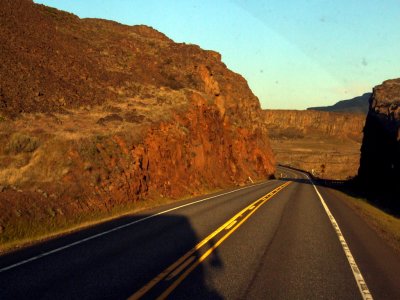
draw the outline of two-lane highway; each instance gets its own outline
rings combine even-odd
[[[280,169],[286,178],[282,180],[274,180],[183,202],[117,220],[7,255],[0,257],[0,299],[162,299],[167,297],[175,299],[361,299],[400,299],[400,258],[376,236],[357,215],[325,188],[314,185],[305,174],[287,169]]]

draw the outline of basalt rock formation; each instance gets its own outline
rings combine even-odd
[[[248,183],[250,177],[254,180],[265,179],[273,174],[275,165],[258,99],[254,96],[243,77],[227,69],[217,52],[203,50],[195,45],[177,44],[160,32],[146,26],[126,26],[109,21],[93,19],[80,19],[74,15],[36,4],[29,0],[1,0],[0,5],[0,74],[1,78],[0,99],[0,232],[4,243],[10,237],[23,238],[25,232],[14,228],[22,224],[47,224],[48,220],[69,219],[101,210],[111,210],[116,206],[165,197],[174,199],[216,189]]]
[[[380,85],[374,88],[364,129],[364,134],[361,151],[361,157],[359,173],[359,180],[362,187],[370,196],[371,200],[391,210],[396,214],[400,214],[400,122],[400,79],[386,80]]]
[[[309,110],[305,111],[287,110],[265,110],[263,113],[265,122],[268,128],[271,141],[271,145],[275,153],[277,161],[282,164],[305,170],[321,178],[341,180],[356,176],[359,166],[360,150],[362,135],[362,131],[365,121],[365,116],[361,114],[357,114],[315,111]]]
[[[317,134],[341,138],[346,138],[361,141],[361,134],[365,117],[359,114],[354,115],[347,113],[324,112],[314,111],[286,110],[264,110],[264,119],[270,131],[270,136],[272,137],[281,134],[290,137],[290,132],[292,131],[294,135],[304,136],[308,135]]]

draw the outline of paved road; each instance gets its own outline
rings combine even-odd
[[[227,191],[211,196],[189,200],[130,217],[117,220],[5,256],[0,257],[0,299],[152,299],[168,297],[172,299],[363,299],[400,299],[400,259],[346,204],[328,189],[320,186],[315,187],[303,173],[282,168],[285,178],[281,180],[273,180],[236,190]]]

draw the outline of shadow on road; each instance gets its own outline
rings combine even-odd
[[[179,215],[164,214],[144,221],[139,221],[149,215],[138,215],[130,217],[125,217],[80,231],[67,236],[55,239],[18,251],[0,257],[0,269],[34,257],[44,256],[8,270],[0,272],[0,299],[126,299],[153,279],[165,269],[190,250],[200,241],[187,218]],[[182,282],[183,288],[177,290],[170,295],[175,299],[223,299],[206,279],[206,271],[201,263],[189,277]],[[182,272],[175,274],[170,274],[146,294],[144,298],[153,299],[178,278]],[[208,259],[210,267],[223,268],[223,264],[216,249]],[[195,252],[193,261],[197,260],[201,254]],[[214,244],[211,240],[206,247],[210,249]],[[105,234],[109,229],[114,231]]]

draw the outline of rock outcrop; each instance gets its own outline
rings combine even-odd
[[[85,19],[25,0],[1,0],[0,5],[0,73],[1,77],[0,100],[0,175],[0,225],[3,230],[3,243],[9,238],[23,238],[24,232],[13,232],[16,222],[34,225],[52,223],[59,219],[72,219],[101,210],[111,211],[117,207],[162,197],[175,199],[208,191],[247,183],[249,175],[253,180],[266,179],[274,173],[275,165],[258,99],[252,93],[243,77],[227,69],[217,52],[202,50],[199,46],[175,43],[160,32],[146,26],[126,26],[105,20]]]
[[[365,121],[365,116],[361,114],[340,113],[316,111],[274,110],[265,110],[263,113],[265,122],[268,128],[271,141],[271,145],[275,153],[277,161],[282,164],[291,166],[308,171],[319,177],[329,179],[347,179],[356,175],[359,167],[360,150],[362,135],[362,131]]]
[[[361,151],[361,157],[359,173],[359,179],[363,189],[367,191],[373,201],[375,201],[398,214],[400,214],[400,122],[400,79],[386,80],[380,85],[374,88],[364,129],[364,134]]]

